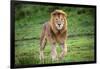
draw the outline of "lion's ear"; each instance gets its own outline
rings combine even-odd
[[[51,13],[51,16],[57,15],[55,14],[58,12],[54,11]]]
[[[67,17],[69,15],[66,13],[64,13],[65,17]]]

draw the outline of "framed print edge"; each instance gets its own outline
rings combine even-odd
[[[11,25],[10,29],[11,33],[10,31],[10,55],[11,53],[10,60],[10,67],[13,68],[21,68],[34,67],[38,67],[53,66],[68,65],[72,65],[83,64],[87,64],[96,63],[97,59],[96,50],[96,35],[97,37],[96,32],[97,34],[96,29],[96,14],[97,16],[96,12],[96,6],[94,5],[86,5],[74,4],[70,4],[64,3],[66,4],[60,3],[55,3],[41,2],[27,1],[11,1],[11,11],[10,9],[11,13],[11,16],[10,14],[11,18],[11,23],[10,27]],[[94,61],[86,61],[82,62],[84,61],[80,62],[82,61],[78,62],[74,62],[62,63],[46,64],[39,64],[25,65],[15,65],[15,6],[18,2],[19,3],[22,4],[20,3],[25,4],[34,4],[49,5],[53,5],[53,6],[57,5],[60,6],[58,5],[63,6],[67,6],[74,7],[72,6],[79,7],[87,7],[94,8],[95,9],[94,12],[95,10],[94,14],[95,12],[95,16],[94,19],[95,17],[94,21],[95,19],[94,27]]]

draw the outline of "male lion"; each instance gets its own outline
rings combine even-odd
[[[49,41],[49,42],[51,45],[51,57],[53,61],[58,60],[58,58],[60,59],[64,59],[63,58],[66,54],[67,50],[67,46],[65,45],[66,41],[65,42],[67,35],[66,37],[67,33],[67,26],[66,13],[64,11],[60,10],[55,10],[55,11],[51,13],[51,17],[49,21],[48,22],[44,24],[42,32],[40,39],[40,61],[44,62],[44,52],[43,51],[45,47],[47,41]],[[56,50],[56,43],[59,43],[61,47],[62,52],[61,53],[59,56],[59,57],[58,56]]]

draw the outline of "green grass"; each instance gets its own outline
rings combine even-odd
[[[94,35],[93,37],[94,31],[94,8],[86,8],[82,7],[78,8],[79,7],[74,7],[62,6],[64,7],[58,6],[51,6],[35,5],[23,4],[23,5],[18,4],[15,8],[15,64],[18,65],[38,64],[41,64],[39,60],[39,39],[30,39],[33,38],[39,38],[40,36],[43,24],[50,19],[50,14],[53,10],[57,8],[63,10],[67,13],[68,17],[66,17],[68,22],[68,28],[67,30],[68,36],[72,35],[76,35],[80,34],[85,36],[80,36],[68,37],[68,40],[66,40],[66,43],[68,47],[68,51],[66,56],[64,57],[64,61],[52,62],[51,63],[50,48],[51,50],[50,44],[47,43],[45,50],[45,64],[54,63],[74,62],[87,61],[94,61]],[[60,55],[60,46],[57,45],[57,50]],[[91,36],[87,36],[86,34],[92,34]],[[25,40],[25,39],[29,39],[30,40]]]
[[[68,45],[68,50],[67,54],[62,62],[73,62],[88,61],[94,61],[94,41],[93,36],[88,37],[86,36],[82,37],[78,37],[68,38],[68,41],[66,41],[67,47]],[[16,47],[15,52],[15,64],[19,65],[34,64],[40,64],[39,57],[39,40],[28,40],[24,41],[17,41],[16,44],[15,49]],[[51,48],[49,44],[48,43],[44,51],[45,53],[45,62],[46,64],[50,63],[54,63],[55,62],[51,62],[50,53]],[[57,50],[59,55],[61,53],[59,52],[61,48],[59,47],[61,46],[57,46]]]

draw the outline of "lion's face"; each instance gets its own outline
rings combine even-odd
[[[60,30],[63,28],[65,22],[64,15],[62,14],[55,14],[54,17],[54,23],[57,29]]]
[[[67,20],[66,17],[67,15],[64,11],[60,10],[56,10],[51,13],[51,18],[49,23],[51,28],[55,34],[56,33],[58,32],[58,29],[62,34],[65,30],[66,31]]]

